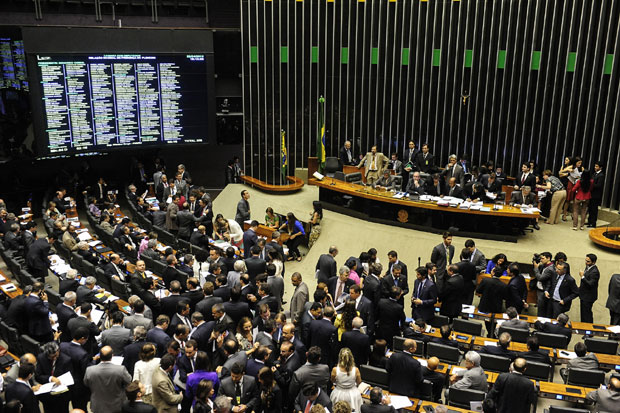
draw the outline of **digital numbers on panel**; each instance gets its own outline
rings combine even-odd
[[[45,131],[49,140],[48,147],[50,153],[96,150],[125,146],[159,144],[194,143],[207,142],[207,80],[205,55],[172,56],[164,55],[107,54],[92,56],[37,56],[46,121]]]

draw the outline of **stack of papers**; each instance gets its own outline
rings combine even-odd
[[[543,317],[537,317],[537,321],[539,321],[544,324],[544,323],[551,322],[551,319]]]
[[[469,305],[463,304],[462,307],[462,312],[469,314],[473,314],[475,310],[475,306],[473,305]]]
[[[87,243],[90,247],[94,247],[100,244],[101,244],[103,243],[99,240],[94,240]]]
[[[486,346],[497,346],[497,342],[493,341],[486,341],[485,339],[484,344]]]
[[[572,359],[577,358],[577,356],[575,352],[573,352],[565,350],[561,350],[560,349],[559,354],[562,358],[567,358]]]
[[[92,239],[92,238],[89,232],[87,231],[85,231],[78,234],[78,239],[81,241],[88,241]]]
[[[413,404],[410,399],[406,396],[404,396],[390,395],[390,405],[396,410],[401,409],[412,406]]]
[[[610,326],[606,329],[616,334],[620,334],[620,326],[616,326],[618,325],[614,326]]]

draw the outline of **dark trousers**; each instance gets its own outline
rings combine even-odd
[[[588,225],[596,226],[597,219],[598,217],[598,213],[599,207],[601,203],[601,199],[591,199],[588,206]]]
[[[550,317],[551,307],[550,300],[545,297],[544,291],[537,291],[537,316],[542,317]]]
[[[472,304],[475,290],[475,286],[474,282],[470,282],[466,281],[464,284],[464,295],[463,293],[464,299],[463,304],[470,305]]]
[[[554,319],[558,317],[559,314],[568,312],[571,309],[568,306],[560,304],[560,302],[554,300],[550,300],[551,302],[551,307],[552,311],[550,316],[549,317]]]
[[[613,325],[620,325],[620,312],[614,312],[610,310],[610,324]]]
[[[593,323],[593,311],[592,313],[593,302],[584,301],[580,301],[580,308],[581,322],[588,323]]]
[[[292,239],[286,240],[286,244],[289,249],[289,256],[297,258],[297,257],[301,257],[301,254],[298,248],[300,248],[299,247],[303,241],[303,235],[300,235]]]
[[[44,413],[65,413],[69,411],[70,393],[66,392],[53,396],[48,393],[37,396],[44,406]]]
[[[74,385],[70,391],[71,395],[71,399],[72,405],[74,409],[79,409],[87,411],[87,405],[90,399],[90,392],[88,388]]]

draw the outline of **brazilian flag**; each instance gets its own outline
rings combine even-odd
[[[288,165],[288,160],[286,143],[285,132],[284,130],[281,130],[281,150],[280,155],[281,171],[282,179],[286,184],[286,180]]]
[[[323,173],[325,165],[326,154],[325,145],[325,119],[324,106],[325,100],[322,95],[319,99],[319,129],[317,137],[317,154],[318,172]]]

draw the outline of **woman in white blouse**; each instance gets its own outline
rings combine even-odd
[[[139,354],[140,360],[135,364],[134,371],[133,380],[139,380],[145,387],[145,393],[142,398],[145,403],[152,404],[152,380],[153,372],[160,366],[160,358],[155,357],[156,353],[156,348],[154,344],[150,343],[143,344],[143,346]]]

